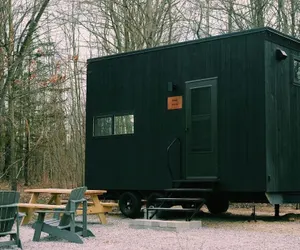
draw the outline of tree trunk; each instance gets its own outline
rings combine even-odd
[[[263,1],[265,0],[257,0],[256,12],[257,14],[256,13],[257,19],[257,27],[263,27],[264,25],[264,3]]]
[[[265,11],[264,4],[264,0],[250,0],[250,4],[252,21],[252,26],[255,27],[263,27],[264,25],[264,9]]]
[[[147,0],[146,5],[146,19],[145,32],[146,44],[146,48],[148,48],[152,47],[153,43],[153,22],[154,24],[153,17],[153,1],[151,0]]]
[[[228,32],[231,33],[233,32],[233,24],[234,8],[234,0],[229,0],[228,16]]]
[[[210,10],[210,0],[206,0],[206,36],[209,36],[210,34],[210,13],[211,15]]]
[[[173,31],[173,26],[174,24],[172,16],[172,0],[168,0],[168,14],[169,22],[170,28],[169,26],[168,40],[168,44],[171,44],[172,43]]]
[[[9,89],[9,99],[8,103],[9,109],[9,120],[10,118],[9,127],[9,131],[8,135],[9,139],[9,148],[10,148],[8,156],[8,164],[10,180],[11,189],[13,190],[17,190],[17,178],[16,180],[17,172],[17,165],[15,161],[15,140],[14,115],[14,108],[13,89],[11,85],[10,85],[8,91]]]
[[[10,157],[10,149],[9,132],[9,128],[10,126],[8,122],[5,124],[6,128],[5,137],[4,154],[4,161],[3,174],[6,180],[8,181],[10,180],[9,175]]]
[[[277,17],[278,28],[279,30],[285,32],[283,33],[288,33],[289,28],[288,27],[288,23],[287,16],[285,10],[285,4],[284,0],[278,0],[278,4]]]
[[[26,119],[25,124],[25,132],[26,136],[25,149],[24,169],[24,176],[25,186],[28,186],[29,184],[28,174],[29,168],[29,162],[30,144],[30,134],[29,123],[28,119]]]
[[[124,31],[124,52],[130,51],[130,43],[129,30],[130,24],[128,11],[127,0],[123,0],[124,17],[124,27],[123,25]]]
[[[291,18],[291,34],[292,36],[296,36],[296,1],[298,0],[290,0],[291,4],[291,14],[290,12]]]
[[[2,119],[0,118],[0,172],[2,172],[4,168],[5,151],[5,129],[3,116],[3,112],[4,111],[0,110],[0,116]]]
[[[17,166],[15,163],[15,139],[14,116],[14,103],[13,88],[10,80],[7,85],[8,89],[8,115],[9,119],[8,128],[8,135],[7,133],[8,138],[9,150],[7,156],[7,167],[9,171],[9,175],[11,188],[13,190],[17,190],[16,174],[17,172],[16,170]],[[12,2],[13,1],[9,0],[8,5],[8,11],[9,19],[8,18],[9,25],[9,35],[8,56],[8,66],[9,68],[12,64],[14,59],[14,32],[13,17]]]

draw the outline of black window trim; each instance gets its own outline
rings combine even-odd
[[[299,62],[300,65],[300,56],[296,55],[293,55],[292,60],[292,71],[291,69],[292,73],[292,83],[297,86],[300,86],[300,80],[296,80],[295,76],[295,72],[294,63],[295,61]]]
[[[100,137],[107,137],[112,136],[114,131],[113,130],[114,126],[114,122],[113,115],[107,114],[105,115],[101,115],[93,116],[93,137],[97,138]],[[111,118],[112,122],[111,123],[111,134],[109,135],[95,135],[95,120],[97,119],[101,118],[99,119],[104,118]]]
[[[135,112],[126,111],[124,112],[118,112],[106,114],[102,114],[93,116],[93,132],[92,137],[95,138],[105,138],[113,136],[131,136],[135,134]],[[114,127],[115,120],[115,116],[125,116],[128,115],[133,115],[134,119],[133,125],[134,127],[134,131],[133,133],[121,134],[115,134]],[[111,125],[112,126],[111,129],[112,132],[111,135],[100,135],[96,136],[95,133],[95,119],[100,118],[108,118],[109,116],[112,120]]]

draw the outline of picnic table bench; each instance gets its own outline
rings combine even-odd
[[[66,202],[61,197],[63,194],[68,195],[71,193],[72,189],[65,189],[47,188],[45,189],[25,189],[24,192],[31,193],[31,197],[28,203],[18,203],[19,211],[23,212],[27,215],[22,219],[21,224],[22,225],[29,223],[35,210],[45,209],[52,209],[50,210],[59,209],[64,209],[66,205],[62,205]],[[107,222],[106,218],[105,213],[112,211],[112,208],[118,206],[118,204],[113,202],[106,203],[100,201],[98,196],[103,195],[107,190],[87,190],[84,195],[91,197],[88,203],[87,214],[96,214],[99,218],[99,219],[102,224],[106,224]],[[37,202],[40,194],[50,194],[50,198],[47,203],[42,204]],[[78,215],[82,215],[82,210],[78,209],[76,212]]]

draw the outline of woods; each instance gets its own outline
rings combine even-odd
[[[85,121],[85,97],[86,63],[87,58],[101,56],[147,48],[236,31],[265,26],[269,26],[297,38],[300,38],[300,3],[295,0],[278,0],[274,1],[260,0],[93,0],[86,1],[80,0],[36,0],[32,1],[2,0],[0,4],[0,172],[1,180],[9,181],[12,189],[16,189],[18,183],[31,184],[40,183],[49,184],[54,183],[62,187],[82,184],[84,179]],[[128,122],[123,118],[118,126],[122,127],[122,122]]]

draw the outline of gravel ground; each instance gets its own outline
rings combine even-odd
[[[300,249],[300,212],[297,210],[287,211],[287,215],[281,216],[280,220],[275,221],[269,211],[261,213],[257,212],[257,222],[249,221],[251,209],[242,209],[230,210],[226,215],[219,217],[213,217],[205,212],[197,217],[196,220],[202,220],[204,226],[200,229],[179,232],[175,232],[147,229],[133,229],[129,227],[129,219],[119,215],[108,215],[108,225],[103,225],[99,224],[97,218],[92,216],[88,216],[88,228],[97,236],[84,239],[84,244],[75,244],[59,239],[50,237],[43,233],[41,242],[33,242],[32,239],[34,231],[30,226],[21,226],[20,230],[23,249],[49,249],[53,250],[60,249],[99,249],[107,250],[111,249],[118,250],[169,249],[173,250],[186,249],[240,249]],[[11,247],[5,249],[15,249],[17,248]]]

